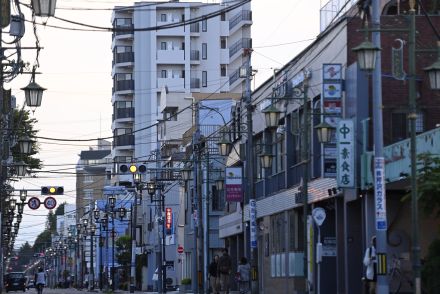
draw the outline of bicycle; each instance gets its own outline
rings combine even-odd
[[[389,273],[389,289],[391,294],[397,294],[401,292],[402,287],[405,288],[404,286],[405,282],[409,287],[409,289],[413,289],[413,281],[409,278],[408,278],[406,274],[401,271],[401,260],[405,259],[404,258],[400,258],[398,257],[394,254],[392,259],[390,272]]]

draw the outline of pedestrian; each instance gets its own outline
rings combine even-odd
[[[219,256],[217,255],[215,255],[212,261],[209,266],[209,279],[212,293],[217,294],[219,293],[219,281],[218,268],[218,264]]]
[[[240,259],[240,263],[237,268],[237,272],[236,276],[238,281],[239,291],[240,294],[244,294],[249,292],[250,271],[250,266],[247,260],[247,258],[243,257]]]
[[[230,277],[232,266],[232,262],[231,258],[228,253],[228,251],[225,247],[222,252],[223,252],[222,256],[219,258],[218,265],[218,271],[220,279],[220,293],[227,294],[229,294],[229,285]]]
[[[46,284],[46,277],[44,271],[42,267],[38,267],[38,272],[36,273],[34,278],[35,284],[36,289],[38,294],[42,294],[43,290],[43,288]]]
[[[376,292],[376,282],[377,278],[376,265],[376,236],[371,237],[371,245],[366,249],[364,257],[363,262],[366,267],[365,278],[365,287],[366,293],[371,294],[375,294]]]

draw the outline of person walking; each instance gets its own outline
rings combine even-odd
[[[209,279],[212,293],[217,294],[219,293],[219,281],[218,268],[218,264],[219,256],[217,255],[215,255],[212,261],[209,266]]]
[[[245,257],[240,258],[240,263],[237,268],[237,277],[239,289],[239,294],[244,294],[249,292],[250,271],[250,265]]]
[[[227,294],[229,294],[229,285],[230,277],[232,266],[232,262],[231,258],[228,253],[228,251],[225,247],[222,252],[223,252],[222,256],[219,258],[218,265],[218,271],[220,279],[220,293]]]
[[[363,262],[366,267],[365,277],[366,283],[366,293],[369,294],[375,294],[376,292],[376,282],[377,278],[376,269],[376,236],[371,237],[371,246],[366,249],[364,257]]]
[[[42,267],[38,267],[38,272],[36,273],[34,278],[35,284],[36,289],[38,294],[42,294],[43,290],[43,288],[46,284],[46,277],[44,271]]]

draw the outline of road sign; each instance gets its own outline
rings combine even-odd
[[[177,251],[180,255],[181,254],[185,251],[184,250],[183,246],[179,245],[177,249]]]
[[[28,202],[28,207],[31,209],[35,210],[39,208],[41,204],[40,200],[36,197],[31,197]]]
[[[321,226],[324,221],[326,217],[326,214],[324,209],[320,207],[315,207],[312,212],[312,216],[315,222],[318,226]]]
[[[53,209],[55,208],[57,203],[55,198],[53,197],[49,197],[45,198],[44,202],[44,206],[48,209]]]

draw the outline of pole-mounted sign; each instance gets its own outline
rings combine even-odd
[[[39,208],[41,204],[40,200],[36,197],[31,197],[28,202],[28,207],[31,209],[35,210]]]

